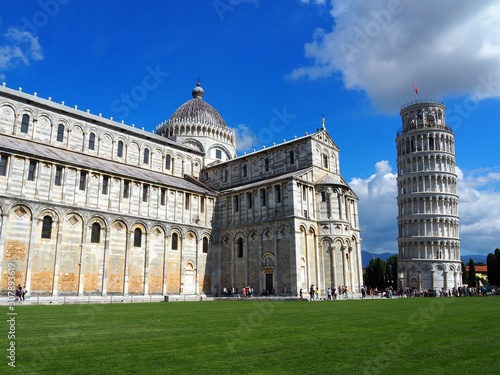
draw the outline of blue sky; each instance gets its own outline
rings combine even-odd
[[[341,173],[358,193],[364,251],[379,252],[397,252],[395,133],[400,126],[399,108],[414,99],[412,80],[418,85],[419,99],[431,98],[443,100],[447,108],[447,121],[455,131],[459,182],[462,254],[487,254],[500,245],[500,159],[498,155],[500,78],[500,1],[475,2],[444,0],[437,3],[429,1],[294,0],[270,1],[258,0],[162,1],[96,1],[42,0],[26,2],[5,2],[0,10],[0,79],[8,86],[73,106],[152,131],[190,97],[199,75],[205,92],[204,99],[219,111],[229,126],[238,129],[239,153],[316,131],[321,125],[321,113],[325,116],[327,129],[340,148]]]

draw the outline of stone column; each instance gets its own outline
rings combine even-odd
[[[250,284],[249,279],[249,262],[248,245],[247,248],[247,253],[245,257],[245,282],[246,286]],[[246,240],[247,243],[249,243],[249,235]],[[261,257],[260,257],[259,260],[263,258]],[[243,199],[245,198],[243,195]]]
[[[85,152],[86,137],[87,133],[85,131],[83,132],[82,133],[82,139],[83,137],[82,146],[82,152]]]
[[[67,130],[67,134],[66,147],[68,150],[70,147],[70,141],[71,129],[68,128]]]
[[[331,246],[332,256],[332,274],[333,278],[332,283],[333,281],[333,287],[337,288],[337,284],[336,265],[336,254],[335,243]]]
[[[279,295],[280,287],[281,284],[279,278],[280,274],[279,263],[279,245],[278,232],[276,232],[275,235],[276,236],[275,243],[275,274],[274,283],[275,287],[274,288],[277,295]]]
[[[435,289],[435,285],[434,274],[435,271],[431,271],[430,274],[431,272],[431,289],[433,290]]]
[[[85,260],[85,254],[87,242],[87,237],[88,225],[83,225],[83,230],[81,247],[80,260],[78,266],[79,264],[79,277],[78,292],[78,296],[82,296],[83,294],[84,286],[84,282]]]
[[[343,285],[346,286],[347,284],[347,276],[346,257],[346,248],[343,244],[341,248],[342,256],[343,274]]]
[[[31,139],[34,140],[35,138],[36,126],[38,122],[38,119],[37,118],[33,118],[33,126],[31,134]]]
[[[25,158],[24,161],[23,175],[23,180],[27,179],[30,161],[30,159],[29,158]],[[25,193],[25,184],[24,182],[21,186],[21,197],[23,197]],[[37,175],[35,177],[37,180],[39,176]]]
[[[110,232],[110,228],[106,226],[105,233],[104,250],[103,265],[103,269],[102,290],[102,296],[106,296],[107,294],[108,268],[109,270],[109,252]]]
[[[30,240],[28,250],[27,268],[25,285],[27,290],[31,290],[30,286],[31,284],[31,275],[33,260],[33,256],[35,241],[36,223],[37,225],[38,220],[39,219],[35,218],[33,213],[31,213],[31,219]]]
[[[353,272],[354,267],[353,266],[353,256],[352,247],[351,246],[348,250],[349,252],[349,263],[350,267],[349,278],[350,285],[349,286],[349,291],[352,293],[354,293],[354,289]]]
[[[58,294],[58,288],[59,268],[60,256],[62,241],[62,228],[64,220],[60,221],[57,222],[58,226],[57,236],[56,249],[54,263],[54,270],[53,285],[52,296],[57,296]]]
[[[184,294],[185,288],[184,290],[185,280],[185,275],[186,267],[185,269],[186,261],[186,260],[184,248],[186,246],[187,242],[187,233],[183,234],[185,235],[179,236],[180,242],[180,247],[181,255],[180,259],[181,259],[180,265],[181,269],[181,293]],[[183,205],[183,211],[184,209],[185,205],[184,207]],[[183,204],[184,206],[184,201]]]
[[[164,257],[163,262],[164,260],[163,269],[163,281],[162,292],[164,296],[167,294],[167,290],[168,270],[168,245],[169,237],[167,233],[168,232],[165,232],[164,237]]]
[[[129,230],[128,233],[126,241],[125,263],[124,278],[124,296],[128,296],[129,285],[130,255],[130,245],[132,242],[133,231]]]
[[[203,237],[201,236],[196,243],[196,262],[195,283],[195,294],[200,294],[200,290],[199,286],[200,282],[200,251],[203,247]]]
[[[150,233],[145,230],[144,237],[145,254],[144,269],[144,277],[143,294],[146,295],[149,293],[148,287],[149,279],[149,271],[148,267],[149,263],[149,241]]]
[[[235,253],[237,253],[238,249],[238,243],[237,241],[233,243],[233,248],[231,256],[231,285],[228,287],[231,288],[234,286],[235,280]],[[245,254],[245,244],[243,241],[243,251]]]
[[[339,219],[342,220],[343,220],[342,205],[342,199],[340,191],[338,193],[338,199],[339,215]]]
[[[418,288],[420,292],[422,289],[422,283],[421,272],[419,269],[418,274]]]
[[[12,177],[11,179],[12,171],[12,166],[15,161],[15,157],[12,155],[8,155],[8,161],[6,167],[7,168],[6,173],[6,181],[5,192],[9,191],[11,181],[13,181]]]
[[[16,134],[16,130],[19,117],[20,117],[20,113],[17,113],[15,116],[15,118],[13,126],[12,135],[15,135]]]
[[[98,137],[97,140],[97,155],[100,156],[100,150],[102,141],[102,137]]]
[[[100,208],[101,198],[102,195],[103,179],[104,176],[101,174],[99,174],[98,177],[97,197],[96,203],[96,207],[99,208]],[[108,192],[109,190],[109,179],[108,181]],[[87,195],[88,197],[88,194]]]
[[[55,164],[52,164],[51,167],[51,172],[50,183],[49,181],[50,187],[52,187],[54,184],[55,174],[56,168],[57,168]],[[49,193],[48,200],[51,201],[52,201],[52,197],[53,189],[49,187]]]
[[[8,213],[4,212],[1,216],[0,237],[0,276],[2,273],[2,269],[5,245],[6,235],[8,217]]]
[[[363,285],[363,281],[362,276],[363,278],[362,272],[361,255],[361,251],[360,246],[361,248],[360,242],[356,242],[356,251],[357,265],[357,269],[359,285],[359,292],[361,292],[361,289]]]

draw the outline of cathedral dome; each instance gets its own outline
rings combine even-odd
[[[207,125],[227,129],[227,125],[221,115],[209,104],[203,100],[204,91],[198,83],[192,92],[193,99],[190,100],[179,107],[173,114],[168,121],[169,126],[177,124],[194,125]]]

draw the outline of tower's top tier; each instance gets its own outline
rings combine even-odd
[[[407,132],[430,128],[452,132],[451,126],[446,125],[445,118],[445,112],[446,108],[442,102],[438,100],[426,99],[424,100],[418,100],[410,102],[402,106],[400,113],[402,121],[402,127],[397,131],[397,136]]]

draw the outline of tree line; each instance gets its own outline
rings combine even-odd
[[[398,255],[394,255],[385,261],[379,258],[375,258],[371,259],[363,275],[364,285],[381,290],[391,287],[397,289],[397,263]],[[469,271],[462,260],[462,282],[471,287],[477,287],[480,281],[484,284],[495,285],[500,286],[500,249],[497,248],[493,253],[488,254],[486,263],[487,267],[487,281],[477,276],[475,270],[476,265],[471,258],[468,263]],[[481,266],[485,263],[479,263]]]
[[[379,258],[375,258],[371,259],[369,264],[366,268],[363,276],[365,285],[374,289],[383,290],[390,287],[397,288],[397,263],[398,255],[393,255],[386,261]]]
[[[488,281],[490,285],[495,285],[500,286],[500,249],[497,248],[493,253],[489,253],[487,257],[487,273]]]

